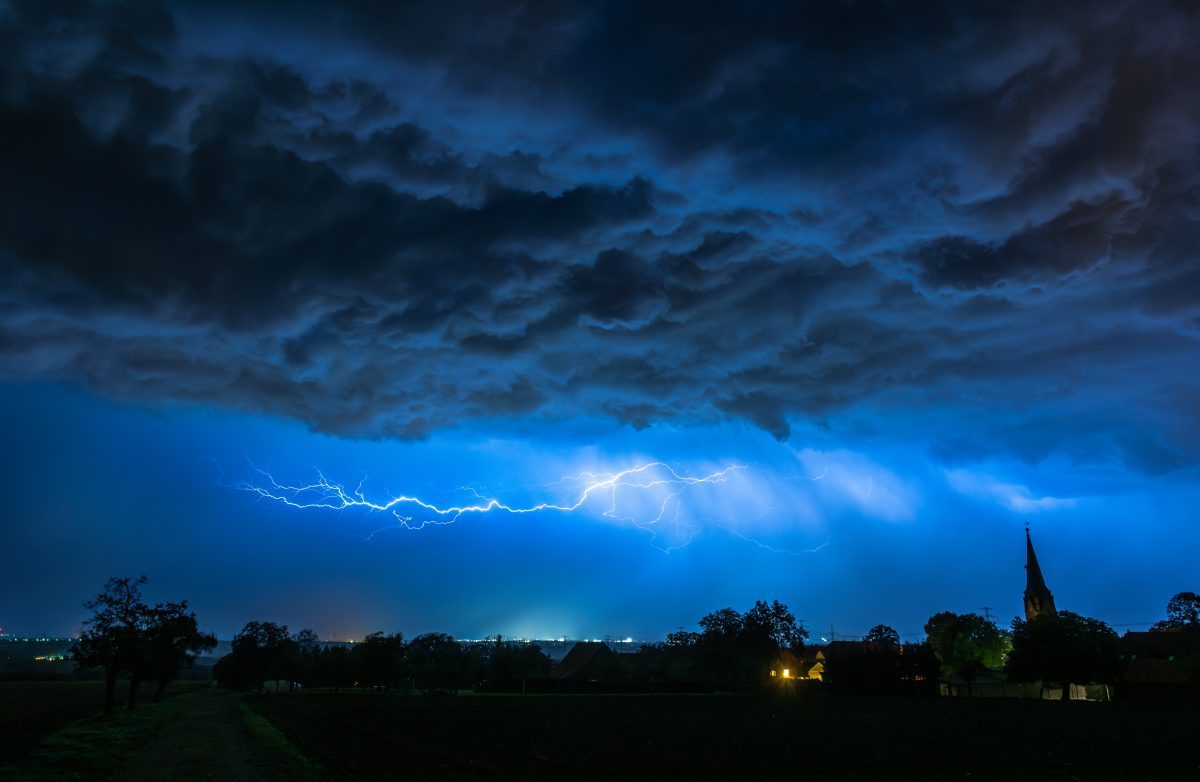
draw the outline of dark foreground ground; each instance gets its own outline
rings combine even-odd
[[[249,711],[237,697],[198,683],[177,683],[162,704],[144,703],[131,713],[122,709],[110,718],[102,718],[103,684],[99,682],[0,682],[0,782],[69,782],[73,780],[145,780],[246,782],[321,779],[319,772],[286,742],[264,719]]]
[[[44,736],[72,722],[97,714],[102,708],[104,683],[97,681],[63,682],[30,682],[0,682],[0,764],[24,758],[38,745]],[[118,698],[124,699],[127,685],[121,682],[118,691]]]
[[[1092,704],[1030,701],[860,698],[749,698],[730,696],[409,696],[369,694],[274,694],[240,698],[210,687],[183,687],[165,701],[107,719],[98,717],[102,693],[95,683],[24,683],[0,685],[0,780],[185,780],[584,779],[745,779],[1200,780],[1200,703],[1135,703]]]
[[[823,698],[807,700],[721,696],[490,696],[424,697],[310,694],[299,696],[256,696],[248,703],[334,779],[492,778],[553,779],[569,778],[882,779],[1043,779],[1200,780],[1200,708],[1196,704],[1076,703],[998,700]]]

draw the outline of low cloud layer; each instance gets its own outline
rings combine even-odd
[[[195,402],[297,419],[320,431],[353,436],[415,438],[446,427],[518,417],[552,423],[596,416],[637,427],[742,418],[785,439],[802,423],[874,439],[928,439],[947,460],[1004,455],[1035,462],[1053,455],[1160,476],[1200,458],[1200,282],[1200,32],[1192,3],[821,4],[815,8],[720,5],[669,12],[630,2],[592,6],[439,4],[138,4],[17,2],[0,12],[0,366],[7,377],[68,379],[121,399]]]

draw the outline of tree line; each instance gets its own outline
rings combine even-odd
[[[920,675],[925,680],[956,677],[966,683],[969,696],[975,680],[988,673],[1003,674],[1007,681],[1021,683],[1059,684],[1063,701],[1069,699],[1073,684],[1116,684],[1127,662],[1116,631],[1103,621],[1061,609],[1055,613],[1027,619],[1014,618],[1008,631],[1000,628],[992,621],[973,613],[938,612],[924,625],[925,642],[901,647],[897,638],[882,639],[871,635],[891,629],[877,626],[862,644],[831,650],[827,666],[828,678],[835,687],[893,689],[898,681]],[[1182,592],[1169,599],[1166,618],[1154,624],[1151,630],[1178,633],[1176,646],[1185,656],[1194,683],[1200,686],[1200,596],[1193,592]]]
[[[406,641],[402,633],[375,632],[352,644],[322,644],[315,632],[305,629],[293,634],[285,626],[259,620],[248,623],[233,639],[231,652],[218,661],[212,673],[220,686],[237,690],[269,690],[268,681],[276,688],[319,687],[337,690],[359,688],[387,691],[449,692],[476,687],[483,681],[516,681],[546,677],[551,670],[551,660],[536,645],[506,641],[499,636],[487,643],[464,645],[445,633],[426,633]]]
[[[463,644],[443,633],[426,633],[407,641],[402,634],[373,633],[355,644],[322,644],[316,634],[308,629],[292,634],[285,625],[253,620],[234,637],[231,652],[218,661],[213,674],[220,685],[238,690],[267,689],[266,681],[287,687],[367,688],[389,690],[451,691],[469,688],[507,689],[521,682],[548,677],[553,663],[534,643],[505,641],[500,635],[485,643]],[[590,668],[587,675],[607,680],[704,682],[719,690],[750,690],[760,681],[764,667],[773,664],[783,649],[801,649],[808,635],[785,604],[759,601],[745,614],[727,607],[701,618],[699,632],[673,632],[663,644],[644,644],[636,655],[610,655]]]
[[[1008,630],[977,614],[943,611],[928,618],[923,641],[904,644],[895,629],[877,624],[861,641],[837,641],[821,646],[823,687],[833,691],[874,693],[935,692],[938,682],[951,677],[963,681],[970,695],[974,683],[985,674],[1003,674],[1007,681],[1057,683],[1068,699],[1071,684],[1115,683],[1124,663],[1117,633],[1106,623],[1065,610],[1030,620],[1014,619]],[[232,639],[231,652],[217,661],[212,673],[220,686],[241,691],[286,688],[372,689],[382,691],[452,692],[463,689],[522,692],[526,684],[546,680],[554,664],[534,643],[507,641],[499,636],[484,643],[463,643],[444,633],[426,633],[407,640],[402,633],[374,632],[355,644],[323,643],[312,629],[291,633],[286,625],[252,620]],[[755,692],[784,684],[773,673],[803,660],[811,667],[817,650],[806,647],[809,633],[782,602],[759,600],[745,613],[726,607],[701,617],[696,630],[672,632],[663,642],[643,644],[636,653],[598,655],[583,674],[590,680],[619,683],[650,689],[673,686],[720,692]],[[106,713],[112,712],[115,682],[122,674],[130,677],[129,709],[134,707],[140,682],[157,683],[156,700],[197,654],[216,645],[215,636],[201,631],[186,602],[146,604],[140,594],[144,579],[110,579],[99,597],[84,604],[93,611],[71,653],[79,666],[103,668],[106,682]],[[1183,591],[1168,602],[1167,617],[1153,629],[1180,632],[1200,659],[1200,596]]]
[[[924,626],[925,639],[917,643],[902,643],[898,632],[884,624],[872,628],[862,640],[837,642],[822,646],[824,685],[834,691],[868,693],[934,693],[940,680],[960,678],[970,694],[977,679],[987,674],[1002,675],[1009,682],[1057,683],[1067,699],[1072,684],[1116,683],[1124,663],[1117,633],[1104,622],[1068,611],[1029,620],[1014,619],[1009,630],[978,614],[945,612],[932,615]],[[234,640],[234,651],[220,661],[214,674],[223,685],[240,689],[261,688],[264,681],[287,681],[289,685],[419,690],[503,689],[518,681],[547,677],[552,666],[549,659],[531,644],[505,642],[499,637],[490,643],[463,645],[443,634],[427,634],[406,642],[401,634],[374,633],[355,645],[322,647],[312,630],[289,635],[286,627],[253,621]],[[585,675],[594,680],[646,686],[669,684],[689,685],[709,691],[752,692],[780,685],[771,672],[806,659],[811,665],[815,650],[805,649],[809,635],[785,604],[760,600],[745,613],[726,607],[701,617],[697,630],[672,632],[663,642],[643,644],[636,654],[606,655],[590,665]],[[1200,597],[1182,592],[1168,604],[1168,618],[1154,627],[1194,634],[1200,645]]]

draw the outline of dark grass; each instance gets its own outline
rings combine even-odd
[[[151,704],[152,688],[145,688],[142,704],[131,714],[120,708],[113,718],[103,718],[104,683],[99,681],[0,682],[0,779],[43,778],[32,770],[46,770],[45,778],[94,778],[135,750],[144,738],[179,709],[171,705],[175,695],[192,691],[203,685],[191,682],[173,683],[163,704]],[[118,704],[123,704],[127,691],[127,682],[119,682],[117,689]]]
[[[95,717],[71,723],[47,735],[24,760],[0,767],[0,778],[13,782],[65,782],[110,779],[117,770],[140,751],[153,736],[186,706],[183,702],[173,699],[162,703],[140,707],[133,712],[121,712],[109,718]]]
[[[341,694],[257,695],[247,701],[334,779],[442,778],[559,778],[896,779],[1039,779],[1200,780],[1200,708],[1196,704],[1074,703],[988,699],[820,698],[801,699],[718,696],[531,696],[437,697]]]
[[[0,682],[0,765],[26,757],[46,735],[74,721],[102,714],[105,684],[101,681],[19,682]],[[118,698],[123,700],[127,692],[126,683],[122,682],[118,686]]]

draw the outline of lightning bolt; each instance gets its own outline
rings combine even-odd
[[[477,503],[441,506],[414,496],[402,494],[379,500],[369,499],[364,492],[365,476],[353,490],[329,479],[318,469],[316,481],[295,485],[278,482],[269,472],[254,468],[265,480],[262,484],[239,480],[233,487],[297,509],[347,510],[352,509],[391,513],[402,528],[417,531],[431,525],[451,525],[465,515],[495,512],[526,514],[546,511],[575,512],[597,495],[607,495],[610,502],[604,516],[646,528],[660,523],[669,513],[685,490],[699,485],[721,483],[732,473],[747,469],[745,465],[732,465],[703,476],[683,475],[664,462],[651,462],[613,473],[583,473],[565,477],[557,483],[581,483],[585,484],[574,500],[567,502],[543,502],[526,506],[511,505],[497,498],[484,495],[473,487],[459,487],[474,496]],[[666,490],[656,516],[644,522],[620,514],[618,499],[619,489]]]
[[[777,548],[740,532],[728,521],[710,517],[688,520],[683,519],[684,493],[698,486],[723,483],[734,474],[749,470],[748,465],[736,464],[699,476],[683,474],[665,462],[653,461],[615,472],[582,472],[538,485],[544,490],[554,487],[579,486],[577,492],[568,501],[545,501],[527,505],[513,504],[483,493],[476,485],[461,486],[456,490],[473,498],[469,503],[440,505],[412,495],[390,495],[380,499],[369,498],[365,492],[366,476],[353,489],[327,478],[320,470],[316,470],[316,480],[302,484],[281,483],[269,472],[250,465],[262,478],[261,482],[240,481],[225,485],[295,509],[341,511],[358,509],[371,513],[389,513],[396,523],[373,530],[364,538],[369,541],[377,534],[395,528],[417,531],[433,526],[450,526],[466,515],[492,513],[523,514],[578,511],[594,499],[607,499],[607,505],[601,513],[605,517],[631,525],[649,534],[654,547],[669,554],[690,544],[704,526],[717,528],[753,545],[777,554],[799,555],[816,553],[828,545],[828,540],[815,548],[801,550]],[[660,492],[656,513],[653,505],[641,518],[622,511],[619,494],[622,490]],[[762,508],[759,517],[776,509]],[[807,480],[819,480],[826,476],[822,473]]]

